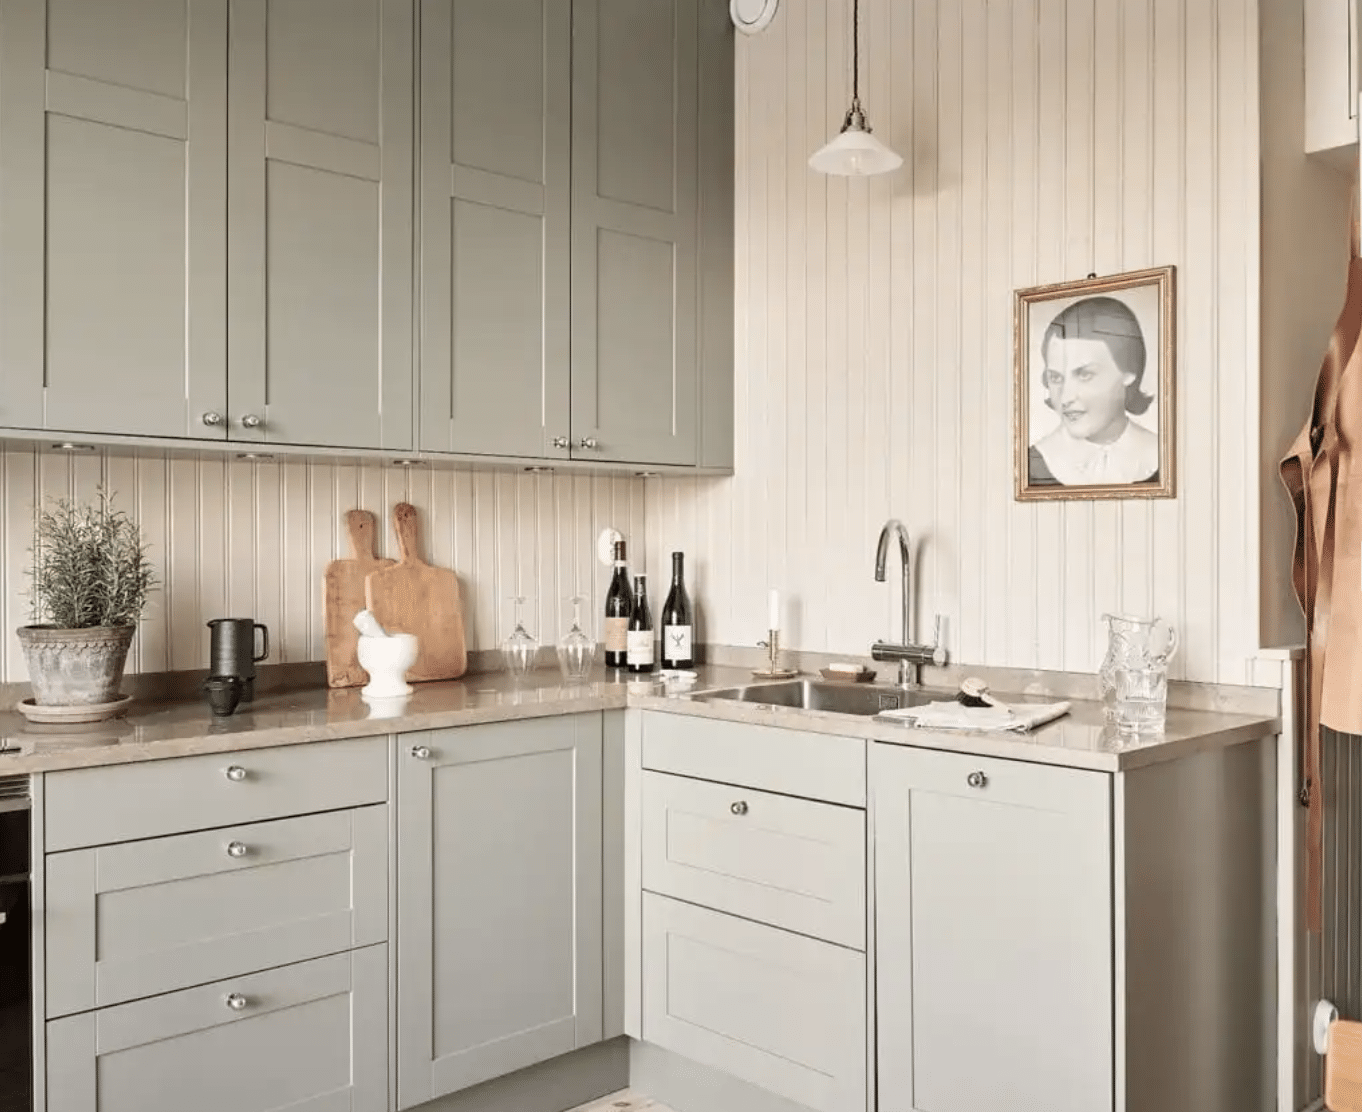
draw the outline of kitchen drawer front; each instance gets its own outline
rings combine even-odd
[[[865,811],[654,772],[643,772],[643,884],[643,888],[864,951],[866,928]]]
[[[866,960],[861,953],[645,892],[643,899],[643,1039],[821,1112],[867,1112],[867,1057]]]
[[[384,802],[388,799],[388,738],[373,737],[75,770],[49,774],[46,780],[46,849],[51,852]]]
[[[47,1112],[325,1112],[387,1112],[387,946],[380,945],[47,1023]],[[236,1011],[228,1001],[235,996],[243,1006]]]
[[[47,1014],[50,1018],[146,997],[385,941],[388,915],[388,806],[376,806],[47,855],[46,859]]]
[[[866,742],[860,739],[678,714],[653,712],[643,714],[642,764],[643,768],[854,806],[864,807],[866,798]]]

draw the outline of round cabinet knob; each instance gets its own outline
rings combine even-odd
[[[239,859],[248,855],[248,848],[244,843],[237,841],[233,841],[228,844],[226,850],[228,857]]]
[[[410,755],[419,760],[426,760],[430,758],[431,754],[429,747],[422,745],[417,745],[410,748]]]
[[[985,773],[981,771],[974,771],[967,776],[967,784],[972,788],[980,789],[986,786],[987,782],[987,777]]]
[[[735,815],[741,816],[747,814],[749,809],[747,802],[743,801],[738,801],[731,804],[730,810]]]
[[[234,765],[228,767],[225,771],[225,775],[228,780],[234,782],[243,782],[247,777],[247,772],[243,767]]]
[[[580,447],[589,450],[595,450],[600,447],[598,439],[593,437],[583,437],[580,442]]]
[[[245,996],[238,993],[232,993],[227,996],[225,1001],[228,1008],[234,1011],[240,1012],[246,1009],[248,1005],[248,1000]]]
[[[240,419],[240,423],[243,428],[250,429],[255,429],[261,427],[264,422],[260,416],[253,414],[247,414]]]
[[[570,440],[566,437],[559,436],[553,438],[552,444],[555,449],[566,450],[570,448],[571,444]]]
[[[205,426],[212,427],[217,427],[222,426],[224,422],[224,417],[220,412],[210,411],[202,415],[202,422]]]

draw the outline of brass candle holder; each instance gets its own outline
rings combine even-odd
[[[766,647],[768,651],[768,666],[764,669],[754,669],[751,674],[755,677],[765,679],[786,679],[796,677],[799,673],[797,669],[782,668],[779,661],[780,643],[779,629],[770,629],[768,633],[768,639],[758,643],[759,647]]]

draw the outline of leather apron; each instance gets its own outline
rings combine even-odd
[[[1343,733],[1362,734],[1362,471],[1352,474],[1362,446],[1362,255],[1359,245],[1357,204],[1355,196],[1345,305],[1335,324],[1315,389],[1311,415],[1279,469],[1292,500],[1297,520],[1292,584],[1306,619],[1307,680],[1302,799],[1307,808],[1307,925],[1312,934],[1321,931],[1324,785],[1321,780],[1321,724]]]

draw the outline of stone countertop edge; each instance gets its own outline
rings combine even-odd
[[[1103,722],[1099,704],[1075,700],[1070,714],[1031,733],[934,731],[863,717],[736,702],[701,701],[705,691],[751,682],[750,671],[722,666],[701,666],[699,682],[685,693],[663,694],[659,683],[609,676],[600,668],[588,683],[567,687],[548,669],[517,686],[506,675],[480,674],[456,681],[417,685],[414,694],[400,704],[371,709],[354,689],[309,688],[261,696],[227,719],[213,720],[204,701],[140,704],[125,718],[84,727],[35,727],[14,712],[0,713],[0,775],[26,774],[393,734],[629,707],[993,757],[1114,773],[1239,744],[1279,733],[1281,719],[1270,715],[1169,709],[1165,734],[1136,742],[1119,740]]]

